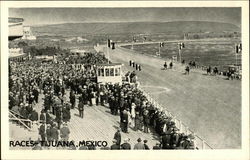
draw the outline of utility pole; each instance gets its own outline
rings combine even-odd
[[[235,53],[236,65],[237,67],[237,58],[238,60],[237,54],[241,52],[242,50],[242,44],[241,43],[239,44],[235,44]]]
[[[109,48],[111,44],[111,40],[109,39],[109,35],[107,38],[107,47],[106,45],[107,49],[107,53],[108,65],[110,60],[109,53]]]
[[[181,50],[179,46],[179,58],[181,64]]]
[[[236,47],[235,52],[236,64],[237,67],[237,47],[238,47],[236,43],[235,45],[235,49]]]
[[[160,56],[161,52],[160,54],[161,50],[160,48],[162,47],[159,45],[159,49],[158,53],[159,51],[158,55]]]
[[[181,52],[182,48],[186,48],[185,47],[184,43],[178,43],[179,57],[180,63],[182,58],[181,57]]]

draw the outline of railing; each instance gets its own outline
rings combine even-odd
[[[17,113],[11,110],[9,110],[9,120],[17,121],[18,123],[23,125],[23,126],[29,130],[32,130],[32,124],[33,124],[31,120],[27,119],[24,118],[24,117]]]
[[[206,141],[197,135],[196,136],[195,132],[188,128],[189,127],[185,124],[179,119],[174,116],[171,112],[164,108],[158,103],[143,89],[139,86],[138,85],[138,89],[140,89],[146,97],[156,108],[158,108],[164,112],[167,116],[171,117],[174,122],[175,122],[176,126],[180,131],[181,133],[185,133],[186,135],[191,134],[193,134],[195,138],[196,149],[213,149]]]

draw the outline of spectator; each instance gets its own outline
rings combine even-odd
[[[149,146],[147,144],[147,140],[144,140],[144,146],[145,150],[150,150]]]
[[[134,149],[137,150],[144,150],[145,148],[144,144],[140,142],[142,141],[141,138],[138,138],[137,142],[139,143],[135,144]]]
[[[113,150],[120,150],[120,145],[117,144],[117,140],[115,139],[113,139],[112,143],[113,141],[113,145],[111,145],[110,149]]]
[[[60,129],[61,139],[63,141],[68,141],[69,137],[70,131],[67,125],[67,123],[64,123],[62,128]]]
[[[121,129],[119,128],[118,127],[116,134],[115,132],[114,138],[116,141],[117,145],[119,145],[120,147],[121,141],[121,132],[120,134]]]
[[[161,150],[160,143],[158,142],[157,141],[155,146],[153,146],[153,150]]]
[[[124,150],[131,150],[131,145],[128,143],[130,139],[129,138],[125,138],[127,139],[124,139],[124,143],[121,145],[121,149]]]

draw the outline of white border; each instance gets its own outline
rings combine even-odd
[[[243,160],[248,159],[249,155],[249,93],[249,37],[249,5],[248,1],[169,1],[119,1],[76,1],[72,2],[66,1],[53,1],[55,2],[47,1],[15,1],[1,2],[1,128],[1,140],[2,158],[5,159],[127,159],[145,159],[143,160],[151,159],[172,159],[170,160],[179,159],[210,159]],[[10,151],[8,145],[8,134],[9,136],[8,121],[8,24],[8,8],[18,8],[20,7],[85,7],[103,7],[101,8],[110,7],[242,7],[242,41],[243,51],[242,60],[243,68],[242,91],[242,149],[219,150],[177,151],[138,151],[132,150],[127,153],[129,151],[105,151],[101,150],[91,151],[53,151],[49,150],[35,151]]]

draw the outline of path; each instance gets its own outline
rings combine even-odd
[[[128,65],[131,59],[142,66],[142,71],[136,71],[139,80],[142,86],[158,86],[167,88],[170,92],[164,92],[158,93],[163,90],[159,87],[159,92],[153,93],[158,88],[154,87],[145,87],[144,89],[151,94],[153,98],[161,104],[183,122],[192,130],[204,139],[214,148],[240,148],[241,144],[241,81],[237,80],[229,81],[220,76],[209,76],[205,75],[200,71],[195,71],[191,69],[190,75],[185,75],[183,74],[185,66],[178,64],[174,64],[174,70],[160,70],[164,63],[164,60],[136,53],[136,52],[121,48],[118,45],[115,50],[109,50],[109,54],[111,61],[115,62],[124,63],[123,70],[133,70],[133,68]],[[104,52],[107,50],[104,46],[100,46]]]

